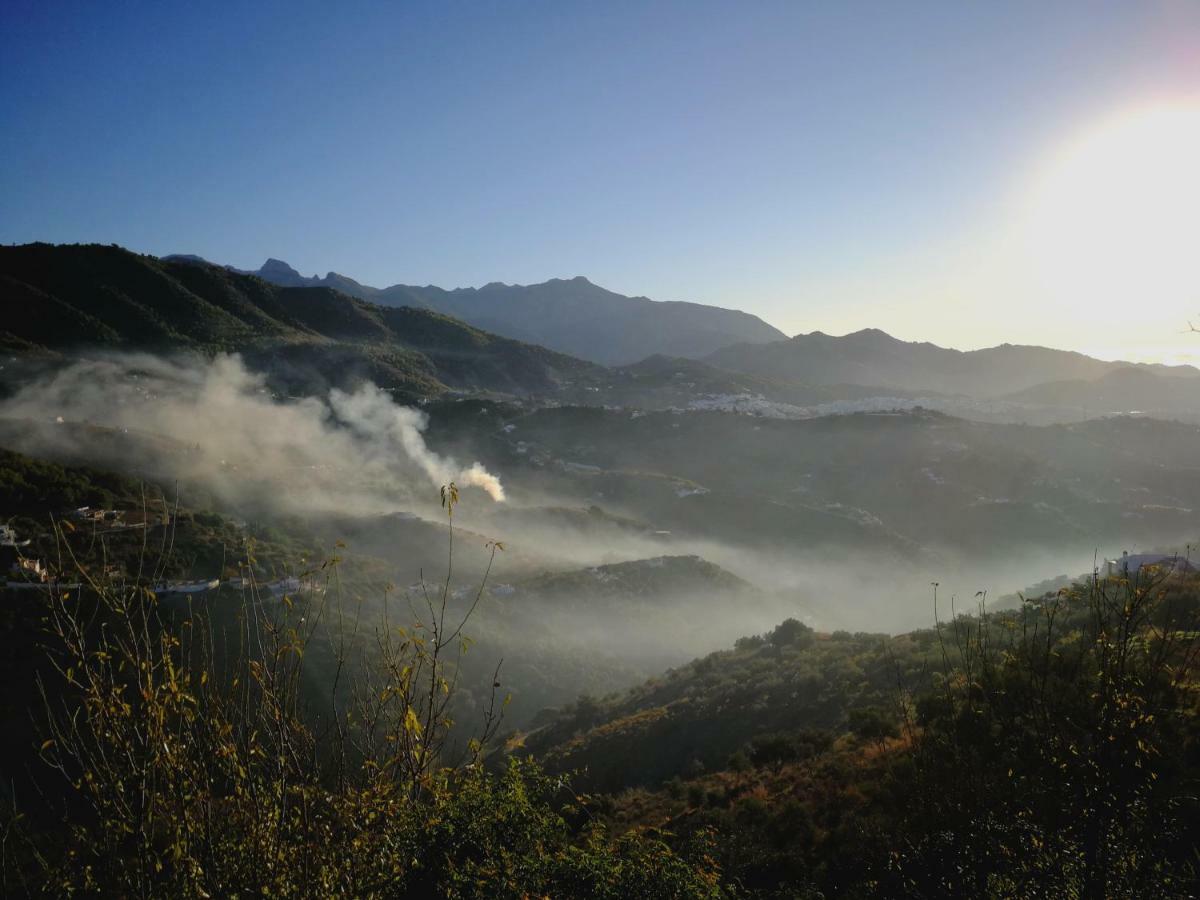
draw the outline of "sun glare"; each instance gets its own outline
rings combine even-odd
[[[1058,149],[1037,172],[1027,198],[1020,239],[1032,276],[1046,301],[1078,307],[1085,316],[1140,313],[1163,316],[1165,327],[1175,315],[1200,313],[1200,107],[1199,103],[1148,106],[1101,121]]]

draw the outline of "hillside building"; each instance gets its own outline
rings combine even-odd
[[[1136,577],[1143,569],[1156,568],[1161,574],[1176,575],[1195,573],[1197,569],[1186,559],[1177,555],[1165,555],[1160,553],[1138,554],[1131,554],[1126,551],[1119,558],[1105,560],[1105,574],[1111,577]]]

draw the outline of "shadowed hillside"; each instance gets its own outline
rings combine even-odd
[[[660,302],[643,297],[629,297],[595,285],[583,277],[556,279],[533,285],[511,285],[494,282],[479,288],[445,289],[431,285],[422,287],[399,284],[384,288],[369,287],[338,273],[306,278],[286,263],[272,258],[253,274],[280,286],[325,286],[383,305],[426,308],[454,316],[486,330],[608,365],[627,364],[654,354],[699,357],[732,343],[760,343],[783,339],[785,335],[756,316],[736,310],[678,301]],[[193,260],[197,257],[167,257]]]
[[[33,244],[0,248],[0,301],[9,312],[0,328],[0,344],[18,352],[96,350],[241,352],[252,366],[268,370],[280,387],[297,393],[365,378],[407,396],[429,396],[453,388],[518,393],[552,391],[563,377],[586,378],[601,370],[589,364],[548,350],[491,335],[434,311],[376,306],[326,287],[281,287],[216,266],[137,255],[115,246]]]

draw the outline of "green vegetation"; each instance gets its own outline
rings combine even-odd
[[[31,709],[44,730],[39,746],[41,803],[32,809],[18,789],[4,847],[3,885],[6,894],[203,897],[223,896],[484,897],[570,896],[716,899],[727,895],[703,833],[674,849],[656,832],[613,834],[602,824],[589,820],[565,778],[545,776],[533,762],[513,762],[494,774],[482,765],[484,750],[500,724],[503,705],[495,689],[474,738],[464,746],[452,740],[452,708],[473,605],[458,617],[449,610],[450,573],[444,585],[432,589],[426,614],[405,625],[355,623],[332,631],[337,664],[326,687],[336,692],[340,678],[355,679],[347,705],[305,691],[307,656],[318,648],[318,621],[342,617],[342,605],[304,594],[269,607],[251,603],[236,617],[233,635],[219,623],[219,611],[167,609],[150,591],[98,581],[91,590],[45,593],[41,704]],[[377,665],[368,671],[351,665],[360,626],[377,649]],[[452,484],[442,494],[451,522],[458,493]]]
[[[3,760],[9,821],[3,872],[5,892],[106,895],[765,897],[1181,897],[1194,890],[1199,864],[1192,837],[1200,823],[1200,721],[1196,669],[1200,646],[1200,578],[1145,571],[1136,579],[1092,579],[1005,610],[984,612],[904,635],[818,633],[795,618],[665,673],[628,692],[543,711],[527,730],[501,735],[507,692],[560,682],[569,652],[495,664],[506,643],[502,622],[529,623],[564,593],[576,593],[576,608],[648,622],[670,586],[697,593],[718,584],[743,604],[754,597],[744,583],[698,559],[667,558],[526,579],[493,596],[486,566],[472,592],[426,584],[411,606],[389,591],[383,619],[340,586],[338,560],[323,569],[328,593],[305,589],[278,599],[222,590],[206,603],[171,603],[146,591],[144,581],[108,579],[93,561],[145,553],[142,541],[49,525],[36,507],[136,503],[153,488],[108,473],[47,463],[5,452],[0,458],[2,499],[95,582],[91,590],[7,596],[0,623],[9,648],[2,670],[3,701],[28,713],[7,730]],[[316,550],[298,523],[236,524],[218,513],[179,506],[165,572],[208,564],[205,546],[236,547],[234,568],[264,575]],[[484,638],[468,653],[467,624]]]
[[[616,828],[653,824],[680,837],[712,829],[719,863],[729,881],[766,896],[999,897],[1186,897],[1197,888],[1200,860],[1193,837],[1200,822],[1200,746],[1199,669],[1200,580],[1144,571],[1138,579],[1100,579],[1002,611],[958,618],[935,629],[901,636],[805,635],[802,649],[778,637],[805,633],[791,624],[699,661],[609,702],[580,705],[523,741],[554,771],[579,768],[598,790],[593,809]],[[622,770],[612,759],[639,761]]]
[[[212,578],[236,573],[239,561],[253,555],[252,572],[264,581],[289,571],[304,560],[315,561],[320,557],[319,543],[298,520],[238,523],[219,513],[189,506],[162,486],[92,467],[63,465],[0,448],[0,516],[31,544],[25,555],[54,561],[59,574],[67,575],[77,567],[94,572],[104,568],[130,576],[138,571],[149,549],[156,552],[154,574],[163,578]],[[137,520],[148,519],[147,527],[121,528],[105,522],[82,521],[73,517],[74,510],[84,507],[114,511]],[[71,536],[65,544],[58,539],[62,531]]]
[[[962,422],[933,412],[781,422],[719,413],[677,414],[447,398],[429,403],[431,447],[502,470],[512,495],[566,505],[489,507],[463,528],[451,519],[278,516],[250,493],[235,508],[135,478],[0,451],[0,511],[52,570],[83,589],[2,592],[0,700],[12,711],[0,752],[4,807],[3,892],[134,896],[1067,897],[1185,897],[1199,892],[1200,770],[1200,578],[1145,571],[1133,580],[1041,581],[1034,597],[902,635],[815,631],[797,616],[847,598],[842,569],[870,575],[881,610],[902,594],[888,580],[932,549],[1000,552],[1120,539],[1173,541],[1195,529],[1199,430],[1186,424],[1124,419],[1042,428]],[[6,296],[35,312],[11,319],[5,345],[43,366],[83,346],[239,351],[281,390],[311,391],[365,377],[408,397],[479,385],[514,395],[641,388],[676,398],[676,372],[718,388],[728,373],[658,359],[616,374],[490,335],[428,311],[373,306],[324,288],[279,287],[218,268],[134,256],[114,247],[43,248],[1,248]],[[768,594],[674,543],[698,536],[727,543],[812,574],[802,596]],[[39,424],[86,452],[170,438],[51,420]],[[469,589],[411,579],[455,539],[455,569],[478,582]],[[195,599],[152,593],[160,579],[247,578]],[[500,585],[490,582],[494,525],[524,536]],[[584,567],[552,558],[559,541],[569,551],[612,543],[612,562]],[[69,516],[82,505],[149,519],[129,528]],[[697,648],[723,645],[731,622],[758,633],[687,663]],[[302,589],[273,594],[263,585],[284,573],[302,578]],[[733,387],[766,391],[766,380],[737,375]],[[619,561],[628,546],[650,558]],[[5,434],[33,426],[7,420]]]
[[[29,518],[40,518],[48,510],[62,513],[84,506],[111,507],[139,502],[144,489],[137,480],[89,467],[65,467],[53,462],[33,458],[0,448],[0,511],[8,515],[18,515]]]

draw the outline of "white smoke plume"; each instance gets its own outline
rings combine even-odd
[[[359,438],[364,450],[385,456],[399,447],[429,478],[432,483],[440,485],[453,481],[462,486],[478,486],[497,502],[505,500],[504,490],[499,480],[476,461],[466,468],[460,468],[452,459],[444,459],[429,451],[422,434],[428,422],[424,414],[410,408],[396,405],[386,393],[371,385],[363,385],[352,395],[335,388],[329,394],[329,405],[340,420]]]
[[[127,470],[132,466],[190,479],[232,501],[254,491],[256,498],[298,511],[385,512],[416,499],[436,497],[436,487],[450,481],[483,489],[498,503],[505,498],[500,481],[477,462],[466,466],[430,451],[423,436],[428,419],[421,411],[400,405],[372,384],[350,393],[334,389],[324,398],[283,399],[271,395],[262,376],[249,371],[238,356],[221,355],[212,360],[125,355],[82,361],[28,385],[0,405],[10,447],[30,453],[86,460]]]

